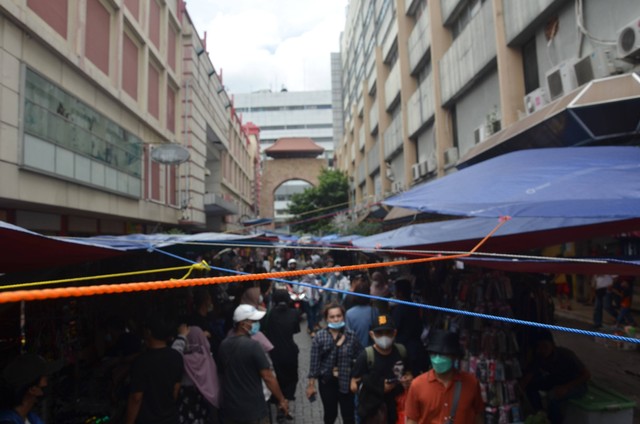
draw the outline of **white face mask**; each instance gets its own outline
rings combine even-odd
[[[382,336],[380,337],[374,337],[374,341],[376,345],[380,348],[384,350],[385,350],[392,346],[394,340],[392,337],[386,336]]]

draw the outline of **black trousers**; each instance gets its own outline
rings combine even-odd
[[[346,394],[339,392],[338,379],[333,377],[323,383],[321,379],[318,380],[319,390],[320,396],[323,404],[324,412],[324,424],[334,424],[337,418],[339,404],[341,416],[344,424],[355,424],[355,418],[354,395],[350,392]]]

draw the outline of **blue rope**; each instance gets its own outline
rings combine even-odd
[[[166,255],[186,262],[192,264],[197,264],[198,262],[182,257],[166,251],[160,249],[153,246],[149,246],[147,250],[148,252],[152,252],[156,251],[162,253]]]
[[[396,299],[385,298],[383,297],[331,288],[321,288],[325,291],[347,295],[359,296],[371,299],[417,307],[424,309],[453,314],[498,321],[516,325],[521,325],[571,333],[581,335],[631,343],[640,344],[640,338],[634,338],[574,328],[535,322],[506,317],[437,306],[418,303]],[[293,281],[276,278],[270,278],[269,280],[302,286],[314,289],[320,289],[317,285],[310,284],[298,281]],[[210,266],[211,269],[239,275],[247,275],[252,273],[249,273],[223,268]],[[193,264],[197,263],[190,260],[161,250],[156,248],[157,251]]]

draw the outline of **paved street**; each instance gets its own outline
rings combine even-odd
[[[318,394],[317,400],[312,403],[308,401],[305,394],[308,381],[307,377],[308,373],[310,359],[311,339],[307,332],[306,320],[301,323],[301,332],[293,337],[300,350],[299,359],[299,381],[296,393],[296,401],[289,405],[293,405],[292,412],[294,418],[293,422],[289,421],[286,423],[302,424],[323,423],[323,410],[321,401]],[[276,408],[272,407],[273,416]],[[340,416],[336,422],[341,423]],[[275,417],[273,421],[275,424]]]
[[[594,381],[621,394],[625,397],[636,402],[636,407],[634,413],[634,424],[640,424],[640,358],[640,349],[630,350],[624,350],[602,340],[591,337],[555,331],[554,336],[558,345],[570,348],[576,353],[590,370]],[[304,424],[321,423],[323,415],[322,403],[319,398],[316,402],[310,403],[306,398],[305,394],[310,355],[311,340],[306,331],[306,320],[301,325],[301,333],[295,336],[295,340],[300,349],[299,366],[299,381],[293,413],[295,417],[294,423]],[[591,307],[575,305],[572,312],[558,311],[557,316],[559,325],[582,329],[590,329]]]

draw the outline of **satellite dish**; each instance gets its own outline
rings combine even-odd
[[[171,144],[165,144],[154,147],[151,153],[151,159],[156,162],[168,165],[175,165],[183,163],[189,160],[190,154],[186,148],[178,144],[173,143]]]

